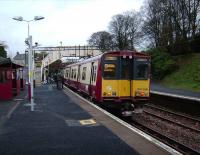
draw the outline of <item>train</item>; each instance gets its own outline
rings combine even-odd
[[[150,97],[150,56],[145,53],[134,51],[110,51],[99,55],[65,66],[62,71],[63,79],[64,84],[74,90],[82,94],[88,96],[92,100],[99,104],[108,105],[112,107],[119,108],[124,115],[130,115],[133,113],[138,113],[142,112],[142,108],[145,103],[147,103]]]

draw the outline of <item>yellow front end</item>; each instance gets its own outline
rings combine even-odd
[[[139,98],[143,99],[141,98],[148,98],[150,93],[150,81],[149,79],[147,80],[132,80],[132,89],[131,93],[132,92],[131,96],[135,98],[139,97]]]
[[[139,97],[144,98],[148,98],[150,93],[149,94],[150,88],[149,89],[150,84],[150,80],[132,80],[130,84],[130,80],[106,80],[102,79],[102,97],[111,97],[130,98],[135,97],[133,98]],[[129,88],[132,87],[131,89]]]
[[[122,97],[122,98],[126,97],[130,97],[130,80],[106,80],[102,79],[102,97]]]

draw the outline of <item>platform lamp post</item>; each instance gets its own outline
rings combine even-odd
[[[32,21],[36,21],[44,19],[44,17],[40,16],[35,16],[34,19],[30,20],[24,20],[23,17],[19,16],[18,17],[14,17],[13,19],[19,21],[23,21],[27,22],[28,25],[28,37],[25,42],[28,44],[28,70],[29,74],[28,75],[29,79],[28,88],[28,92],[30,101],[31,111],[34,111],[34,100],[33,85],[33,74],[34,70],[33,65],[34,64],[33,60],[34,62],[32,42],[32,37],[29,33],[30,32],[29,23]]]

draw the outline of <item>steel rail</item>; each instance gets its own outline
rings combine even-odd
[[[136,121],[132,120],[131,125],[139,129],[155,138],[159,140],[167,145],[169,145],[171,147],[184,154],[188,154],[195,155],[199,154],[200,152],[199,152],[196,150],[177,141],[167,136],[162,134],[154,129],[148,127]]]
[[[149,107],[152,108],[166,112],[168,112],[168,113],[176,115],[184,118],[199,122],[200,124],[200,118],[195,118],[187,115],[181,114],[183,113],[178,113],[170,110],[155,106],[151,104],[152,105],[148,104],[145,104],[145,107]]]
[[[194,130],[194,131],[199,133],[200,135],[200,130],[195,128],[190,127],[181,123],[177,122],[174,121],[163,117],[158,115],[145,110],[142,111],[147,114],[160,119],[167,122],[175,124],[182,127],[190,130]]]

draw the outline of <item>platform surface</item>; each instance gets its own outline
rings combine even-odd
[[[66,90],[58,90],[51,85],[43,85],[35,88],[35,111],[31,112],[29,106],[25,106],[28,101],[25,98],[25,96],[21,96],[14,100],[7,112],[4,110],[0,111],[0,118],[7,118],[2,121],[0,119],[0,155],[68,155],[78,155],[82,154],[87,155],[133,155],[142,154],[146,155],[150,154],[159,155],[171,154],[145,139],[121,125],[104,114],[86,103]]]
[[[117,136],[105,127],[97,122],[84,110],[77,105],[73,103],[67,95],[60,91],[48,86],[43,86],[35,89],[35,102],[36,104],[34,113],[30,111],[30,107],[24,106],[26,100],[22,101],[9,119],[1,126],[0,133],[0,154],[5,155],[17,154],[24,155],[37,155],[41,154],[54,155],[54,154],[59,155],[64,154],[69,155],[74,154],[72,155],[88,154],[95,155],[100,154],[115,155],[119,154],[122,155],[136,155],[137,153]]]

